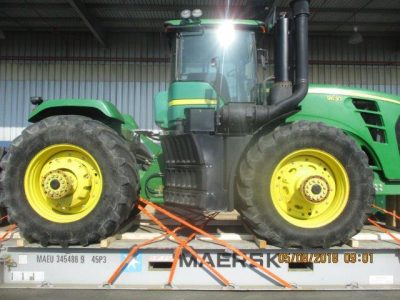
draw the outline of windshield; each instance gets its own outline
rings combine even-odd
[[[182,81],[204,81],[210,83],[225,102],[246,102],[251,101],[250,95],[252,89],[256,83],[256,62],[255,39],[254,32],[238,30],[233,29],[229,32],[222,32],[218,29],[206,29],[200,32],[185,32],[178,34],[177,43],[175,67],[175,79]]]

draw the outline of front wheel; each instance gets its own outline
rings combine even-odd
[[[267,239],[270,243],[283,247],[327,247],[343,244],[361,229],[369,213],[374,196],[372,171],[369,167],[366,155],[354,142],[340,130],[322,124],[302,121],[279,127],[272,132],[261,137],[248,151],[240,164],[239,177],[237,184],[237,207],[244,220],[257,235]]]
[[[26,128],[18,138],[13,142],[9,151],[2,161],[3,171],[1,181],[3,189],[4,205],[7,209],[10,221],[17,223],[23,235],[28,241],[41,243],[42,245],[57,244],[64,246],[71,244],[79,244],[86,245],[113,234],[127,218],[137,199],[138,191],[138,172],[135,159],[126,142],[113,130],[100,122],[85,117],[69,115],[49,117]]]

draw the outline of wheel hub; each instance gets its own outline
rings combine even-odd
[[[43,190],[46,195],[49,199],[56,200],[60,199],[70,194],[73,190],[73,182],[71,177],[66,173],[61,170],[55,170],[49,172],[43,176],[42,180],[42,184]]]
[[[67,223],[76,221],[82,219],[94,209],[100,199],[103,185],[101,171],[95,159],[84,149],[74,145],[68,144],[55,144],[44,149],[35,155],[29,164],[25,173],[24,186],[28,202],[36,212],[44,218],[51,221],[59,223]]]
[[[343,210],[348,200],[349,186],[349,182],[346,171],[341,164],[335,157],[328,153],[318,149],[307,148],[297,150],[289,154],[281,160],[275,168],[271,178],[270,187],[270,191],[273,203],[279,214],[290,223],[297,226],[305,228],[317,228],[325,225],[331,222],[337,218]]]
[[[305,199],[313,203],[320,203],[327,199],[329,195],[329,192],[330,188],[328,183],[323,177],[319,176],[309,176],[303,183],[301,189],[303,195]]]

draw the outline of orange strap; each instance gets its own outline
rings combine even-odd
[[[383,227],[376,222],[370,218],[368,218],[368,221],[373,225],[376,227],[382,232],[387,234],[394,240],[399,244],[400,244],[400,239],[399,239],[395,236],[387,229]]]
[[[17,227],[16,224],[13,224],[9,226],[9,227],[2,237],[0,237],[0,242],[5,240],[8,235]]]
[[[400,220],[400,216],[397,215],[393,212],[387,211],[387,210],[373,204],[372,207],[383,212],[392,216],[399,220]]]
[[[199,228],[180,218],[171,213],[155,204],[145,199],[141,198],[140,197],[140,201],[147,205],[148,205],[172,219],[191,229],[196,232],[204,236],[208,237],[218,244],[219,244],[225,247],[240,256],[244,259],[250,264],[254,266],[279,283],[283,286],[287,288],[292,288],[291,284],[286,281],[267,269],[263,266],[245,254],[241,251],[225,241],[221,240]],[[187,249],[186,247],[191,248],[187,246],[184,247]]]
[[[368,221],[373,225],[378,228],[381,232],[388,234],[393,240],[400,244],[400,239],[399,239],[395,236],[386,228],[380,225],[375,221],[370,218],[368,218]],[[399,216],[393,212],[391,212],[381,207],[372,204],[372,207],[376,209],[392,216],[395,218],[400,220],[400,216]]]
[[[167,217],[193,230],[193,233],[188,236],[187,239],[183,239],[176,234],[177,231],[183,228],[182,226],[172,230],[166,226],[154,215],[147,210],[144,206],[139,204],[138,208],[164,231],[165,233],[155,238],[133,247],[130,251],[125,259],[113,273],[107,281],[108,284],[113,284],[120,274],[126,265],[130,261],[137,250],[146,245],[156,242],[169,235],[173,237],[175,241],[179,244],[174,254],[174,258],[170,274],[168,280],[168,284],[171,284],[174,276],[178,260],[184,248],[186,250],[221,281],[226,286],[231,285],[231,282],[206,261],[191,247],[187,244],[198,234],[200,234],[210,238],[215,242],[225,247],[243,258],[250,264],[254,266],[285,287],[289,288],[293,287],[289,283],[270,271],[260,264],[252,259],[241,251],[225,241],[221,240],[205,231],[197,226],[193,225],[182,218],[172,213],[145,199],[140,198],[140,202],[150,206]],[[200,225],[202,227],[212,219],[212,217],[206,216],[207,220]]]
[[[121,263],[118,267],[109,278],[107,281],[108,284],[112,285],[119,276],[126,265],[130,262],[137,251],[145,246],[162,240],[169,235],[168,233],[164,233],[164,234],[158,236],[133,247],[132,248],[126,257]],[[175,232],[183,228],[182,227],[175,228]]]
[[[184,246],[185,245],[181,244],[176,248],[174,255],[174,257],[169,276],[167,284],[171,286],[174,277],[178,261],[182,253]],[[212,219],[213,221],[213,217],[206,217],[206,220],[202,223],[197,227],[204,228]],[[197,233],[193,232],[183,243],[186,245],[192,240],[194,239]],[[217,213],[213,215],[214,217]]]
[[[169,234],[173,236],[176,241],[206,267],[226,286],[231,285],[231,283],[221,274],[206,261],[193,249],[189,246],[184,243],[184,242],[185,241],[180,238],[172,231],[167,227],[152,214],[145,208],[143,206],[141,209],[144,214],[146,215],[156,223],[161,228]],[[172,219],[176,220],[184,221],[184,220],[174,215],[175,219],[173,217]],[[161,208],[157,206],[156,210]],[[163,213],[160,209],[159,211]]]
[[[109,278],[107,281],[107,284],[112,285],[120,275],[125,267],[132,259],[138,250],[150,244],[158,242],[164,239],[170,234],[166,233],[163,234],[152,239],[148,241],[146,241],[140,244],[133,247],[132,248],[126,257],[121,263],[118,267]],[[184,228],[181,226],[176,228],[172,231],[175,233]],[[138,208],[142,211],[143,207],[139,205],[135,206]]]

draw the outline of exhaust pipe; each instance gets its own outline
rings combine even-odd
[[[292,95],[293,91],[292,82],[289,76],[289,19],[285,16],[281,16],[277,21],[274,32],[275,37],[274,42],[274,50],[275,58],[274,71],[275,81],[273,85],[270,90],[267,103],[271,105],[277,104],[281,100],[286,98]]]
[[[291,111],[295,110],[298,105],[305,97],[308,91],[308,29],[309,7],[309,0],[295,0],[291,2],[292,14],[295,28],[294,47],[295,63],[294,86],[292,95],[281,100],[276,101],[270,108],[270,114],[269,118],[273,119],[283,114],[289,113]]]
[[[289,19],[286,17],[282,17],[277,21],[276,28],[276,32],[274,49],[275,55],[275,62],[274,66],[275,80],[277,82],[285,82],[289,81],[289,35],[288,37],[289,31]]]

